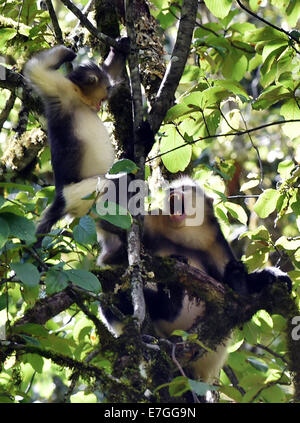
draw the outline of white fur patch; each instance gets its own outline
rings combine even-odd
[[[93,205],[95,200],[94,199],[88,200],[83,200],[83,198],[96,191],[100,192],[103,191],[106,185],[106,182],[104,178],[99,176],[96,176],[91,178],[85,179],[78,183],[70,184],[64,187],[63,192],[64,197],[66,202],[65,211],[74,217],[79,217],[83,216],[88,213],[88,212]]]
[[[115,153],[108,132],[103,123],[99,118],[97,114],[86,105],[78,107],[75,111],[74,121],[75,123],[74,134],[82,143],[83,154],[81,172],[81,178],[87,178],[106,173],[112,165],[115,159]]]

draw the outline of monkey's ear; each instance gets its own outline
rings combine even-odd
[[[92,74],[91,74],[89,75],[88,76],[86,82],[89,85],[97,84],[99,81],[98,77],[96,75]]]

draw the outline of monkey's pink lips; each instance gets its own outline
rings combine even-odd
[[[99,102],[96,107],[98,113],[100,110],[102,101],[99,101]]]
[[[185,213],[181,214],[171,214],[170,217],[171,221],[173,221],[175,223],[179,223],[183,221],[186,217]]]

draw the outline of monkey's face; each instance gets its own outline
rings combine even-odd
[[[91,62],[80,66],[73,71],[68,77],[80,90],[79,94],[81,101],[96,111],[100,111],[101,102],[108,98],[108,92],[110,88],[110,82],[109,78],[105,72],[95,64]]]

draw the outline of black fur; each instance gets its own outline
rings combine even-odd
[[[107,98],[111,86],[122,70],[130,46],[128,37],[118,40],[121,52],[116,52],[112,48],[102,67],[97,66],[94,62],[88,62],[77,67],[65,77],[58,73],[56,78],[53,73],[64,63],[72,61],[76,56],[73,51],[63,46],[58,46],[38,54],[36,58],[31,59],[25,67],[25,75],[31,82],[33,86],[42,97],[44,102],[48,126],[48,139],[50,144],[52,164],[54,175],[56,191],[54,202],[44,216],[37,229],[37,233],[48,233],[54,224],[69,211],[63,209],[66,204],[64,197],[64,187],[80,182],[85,178],[83,167],[83,157],[89,147],[86,141],[89,135],[89,130],[87,126],[85,139],[80,139],[75,135],[76,117],[80,116],[84,117],[85,108],[89,108],[91,113],[96,113],[100,106],[101,101]],[[94,166],[91,170],[91,176],[96,176],[100,173],[104,173],[108,171],[112,163],[113,157],[112,153],[112,160],[108,159],[101,167]],[[106,138],[101,145],[101,138],[95,140],[99,145],[99,149],[105,145],[107,149]]]

